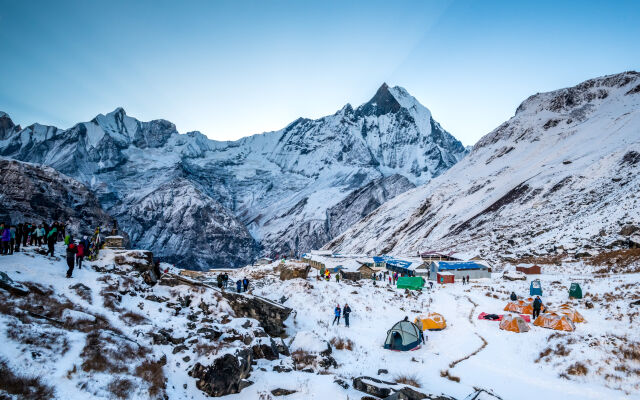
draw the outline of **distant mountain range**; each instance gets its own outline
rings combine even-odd
[[[596,252],[629,239],[640,227],[640,73],[632,71],[589,80],[573,87],[530,96],[517,108],[515,116],[482,138],[463,160],[427,184],[408,191],[387,202],[328,244],[326,248],[339,252],[408,254],[428,250],[480,255],[495,261],[569,253]]]
[[[7,114],[0,112],[0,156],[49,166],[85,184],[96,197],[104,210],[118,220],[120,226],[129,236],[133,246],[151,249],[158,256],[181,267],[193,269],[243,266],[261,255],[294,254],[322,246],[382,204],[408,189],[424,184],[445,172],[465,156],[468,150],[433,119],[430,112],[402,88],[383,84],[371,100],[355,109],[348,104],[333,115],[314,120],[300,118],[281,130],[224,142],[210,140],[197,131],[179,135],[174,124],[164,120],[142,122],[128,116],[122,108],[64,130],[35,123],[23,129],[15,125]]]

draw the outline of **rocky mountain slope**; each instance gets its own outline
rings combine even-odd
[[[63,221],[67,223],[74,235],[90,235],[95,227],[111,228],[113,224],[113,218],[102,209],[97,199],[87,187],[74,179],[64,175],[49,167],[0,158],[0,221],[13,224],[28,222],[39,224],[43,222]]]
[[[162,120],[141,122],[126,115],[122,108],[66,130],[35,124],[20,130],[4,112],[0,120],[0,155],[26,161],[48,165],[87,184],[105,209],[120,220],[120,226],[130,234],[134,245],[152,249],[160,258],[183,254],[176,260],[192,268],[242,265],[257,257],[260,245],[266,254],[289,254],[319,247],[369,210],[372,205],[401,192],[408,184],[402,180],[387,181],[383,196],[357,202],[329,221],[327,211],[373,180],[400,174],[413,184],[422,184],[444,172],[464,156],[468,151],[432,118],[431,113],[403,89],[384,84],[370,101],[355,109],[348,104],[335,114],[316,120],[298,119],[282,130],[251,136],[232,142],[213,141],[198,132],[179,134],[172,123]],[[189,204],[188,215],[179,215],[180,201],[166,198],[161,202],[148,200],[176,185],[197,193],[198,200]],[[204,248],[183,232],[190,230],[196,238],[223,237],[223,242]],[[196,223],[198,215],[207,215],[210,222]],[[157,205],[170,210],[149,210]],[[216,227],[212,233],[206,230],[212,226]],[[162,214],[164,218],[150,218]]]
[[[625,240],[640,224],[640,206],[638,197],[640,162],[640,74],[636,71],[587,80],[574,87],[531,96],[518,107],[515,116],[481,139],[474,147],[470,154],[448,171],[424,185],[400,195],[386,203],[329,244],[327,248],[342,252],[413,254],[417,251],[433,250],[462,252],[470,255],[481,254],[493,260],[553,254],[565,251],[579,253],[594,248],[603,248],[618,240]]]

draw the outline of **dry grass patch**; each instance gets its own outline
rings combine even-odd
[[[335,337],[329,342],[334,346],[335,349],[340,350],[345,350],[352,351],[354,346],[354,342],[349,339],[346,339]]]
[[[579,362],[576,362],[570,366],[567,370],[567,374],[577,376],[583,376],[587,374],[588,373],[588,369],[583,363]]]
[[[422,386],[418,379],[416,375],[399,375],[394,378],[394,382],[401,384],[409,385],[414,387],[421,388]]]
[[[90,333],[87,337],[85,345],[80,354],[82,361],[81,367],[84,372],[91,372],[124,373],[128,372],[128,367],[132,362],[144,358],[150,353],[149,349],[123,339],[116,339],[104,331]]]
[[[302,350],[295,350],[291,355],[292,359],[294,363],[295,369],[299,370],[305,367],[309,366],[314,367],[316,364],[316,356],[306,351]]]
[[[460,378],[455,376],[450,375],[449,370],[444,370],[440,372],[440,376],[449,380],[452,381],[459,383],[460,382]]]
[[[197,355],[201,356],[216,355],[224,346],[223,342],[204,343],[198,342],[194,348],[194,351]]]
[[[107,388],[112,395],[119,399],[126,399],[130,397],[131,391],[134,387],[134,385],[132,381],[126,378],[116,377],[110,383]]]
[[[40,330],[34,330],[31,324],[25,324],[13,322],[9,322],[7,325],[7,337],[15,341],[29,346],[34,349],[36,348],[49,350],[59,354],[64,355],[70,349],[70,345],[66,335],[63,331],[55,330],[47,330],[45,333]]]
[[[623,273],[633,273],[640,272],[640,249],[626,249],[624,250],[616,250],[607,252],[603,252],[586,260],[586,263],[593,266],[603,266],[594,272],[598,274]]]
[[[159,361],[144,360],[135,370],[135,375],[139,377],[148,384],[148,395],[153,398],[158,397],[162,397],[165,395],[166,387],[166,379],[163,368],[163,363]]]
[[[40,378],[36,377],[31,377],[14,373],[8,366],[7,361],[0,359],[0,376],[2,377],[0,380],[0,391],[3,391],[20,399],[29,400],[33,400],[50,399],[55,397],[55,389],[46,385],[41,382]]]
[[[119,318],[123,321],[129,325],[137,325],[148,324],[150,321],[144,316],[140,314],[130,311],[120,315]]]

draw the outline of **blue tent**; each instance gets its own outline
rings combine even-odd
[[[533,280],[530,285],[530,296],[538,295],[541,296],[542,294],[542,290],[540,280],[536,279],[537,280]]]

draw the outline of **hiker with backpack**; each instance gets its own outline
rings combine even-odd
[[[533,303],[533,319],[535,320],[540,314],[540,313],[542,306],[542,301],[539,296],[536,296],[536,298]]]
[[[246,292],[248,288],[249,284],[249,280],[245,277],[242,282],[243,286],[243,291]]]
[[[338,326],[339,325],[341,313],[341,309],[339,305],[339,304],[335,307],[334,312],[334,319],[332,323],[333,326],[337,321]]]
[[[66,259],[68,267],[66,277],[71,279],[74,268],[74,265],[75,257],[78,252],[78,250],[76,246],[71,239],[70,242],[66,250]]]
[[[242,289],[242,282],[239,278],[236,283],[237,293],[240,293]]]
[[[351,312],[351,310],[348,304],[346,302],[343,309],[343,314],[345,322],[345,326],[347,327],[351,326],[349,324],[349,316]]]

